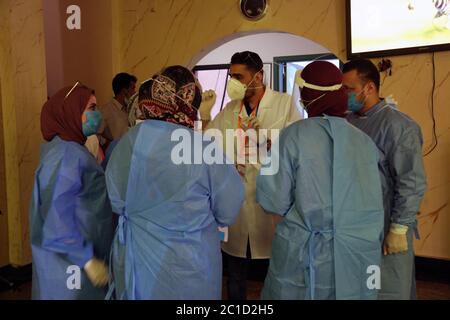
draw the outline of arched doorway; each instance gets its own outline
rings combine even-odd
[[[269,31],[256,31],[251,33],[241,33],[225,38],[220,41],[209,46],[194,58],[189,65],[195,71],[204,90],[214,90],[218,97],[212,112],[212,117],[216,116],[230,100],[226,94],[226,84],[228,80],[228,71],[230,58],[235,52],[252,51],[259,54],[264,63],[265,84],[274,90],[291,94],[294,102],[299,109],[303,111],[298,101],[299,97],[298,89],[294,85],[295,72],[314,60],[327,60],[339,66],[341,62],[335,55],[326,48],[319,44],[306,38],[288,33]]]

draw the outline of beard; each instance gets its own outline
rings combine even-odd
[[[258,89],[254,89],[263,85],[254,85],[250,87],[249,87],[246,92],[243,100],[246,102],[248,102],[251,98],[255,96]]]

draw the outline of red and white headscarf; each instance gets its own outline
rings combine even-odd
[[[195,122],[198,118],[198,111],[201,101],[201,89],[194,75],[187,68],[180,66],[172,66],[165,69],[161,72],[142,84],[139,91],[139,106],[142,120],[149,119],[160,120],[182,125],[193,128]]]

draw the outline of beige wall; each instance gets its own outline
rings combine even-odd
[[[66,85],[64,77],[63,58],[62,33],[64,25],[62,15],[65,14],[65,10],[60,9],[59,0],[42,0],[43,6],[44,32],[45,53],[46,63],[47,87],[47,94],[49,97],[55,94],[58,90]]]
[[[437,149],[425,158],[425,164],[428,181],[428,190],[426,194],[418,217],[421,240],[414,243],[417,254],[423,256],[450,259],[450,209],[449,205],[450,191],[450,110],[447,105],[450,100],[450,52],[437,52],[435,56],[436,74],[436,86],[434,98],[437,133],[439,143]],[[399,102],[401,110],[413,117],[421,126],[424,138],[424,154],[428,151],[432,141],[431,97],[433,77],[432,64],[432,53],[391,58],[394,64],[393,76],[386,78],[382,87],[383,93],[388,94],[393,93]]]
[[[8,230],[8,241],[9,263],[21,265],[30,261],[31,255],[29,243],[28,214],[29,203],[32,189],[32,182],[39,156],[39,147],[41,140],[39,115],[41,107],[46,97],[46,86],[43,31],[42,4],[40,0],[27,1],[11,0],[1,0],[0,5],[0,69],[2,120],[3,149],[5,177],[4,185],[0,184],[0,194],[6,194],[7,202],[0,207],[6,207]],[[4,231],[5,221],[2,217],[0,231]],[[1,246],[2,257],[5,253],[5,247]]]
[[[112,64],[112,9],[110,0],[79,0],[75,1],[69,0],[43,0],[44,6],[45,28],[45,38],[47,53],[47,67],[49,95],[53,94],[62,87],[72,85],[78,80],[96,90],[97,98],[99,103],[106,103],[112,96],[111,82],[113,77]],[[69,5],[79,5],[81,12],[81,30],[69,30],[66,26],[67,15],[66,10]],[[100,86],[103,90],[97,90]]]
[[[256,22],[251,22],[242,18],[238,9],[237,1],[223,0],[209,1],[205,0],[149,1],[140,1],[136,0],[126,1],[115,0],[118,6],[119,38],[120,67],[136,73],[140,79],[144,79],[164,66],[177,63],[192,66],[205,54],[228,39],[233,38],[240,34],[268,31],[283,31],[302,36],[315,41],[343,58],[345,54],[345,48],[344,1],[289,1],[275,0],[270,2],[270,10],[265,18]]]
[[[0,217],[0,267],[9,263],[9,246],[8,223],[8,205],[6,189],[7,179],[15,178],[12,174],[7,175],[7,170],[11,168],[11,163],[6,161],[7,154],[15,153],[15,143],[11,144],[5,144],[5,139],[9,139],[10,135],[8,131],[4,129],[11,129],[11,118],[7,115],[11,113],[12,97],[7,94],[13,92],[12,86],[10,82],[5,80],[11,78],[12,71],[10,67],[11,56],[10,51],[10,25],[8,13],[9,9],[9,3],[3,0],[0,4],[0,100],[1,113],[0,140],[1,153],[0,160],[0,209],[3,213]],[[10,195],[9,199],[10,203],[9,208],[17,212],[19,208],[12,209],[12,205],[14,202]],[[14,166],[15,171],[17,172],[16,166]],[[14,184],[12,188],[16,185]],[[15,116],[14,123],[15,125]]]
[[[134,72],[142,82],[165,65],[176,64],[193,65],[210,50],[237,35],[263,31],[282,31],[302,36],[318,43],[345,60],[345,0],[292,1],[270,0],[270,11],[263,20],[255,22],[246,21],[238,12],[237,0],[118,0],[75,1],[60,0],[61,40],[54,40],[53,45],[60,45],[63,65],[60,75],[48,79],[63,79],[64,86],[80,80],[95,88],[101,104],[111,96],[111,78],[118,71]],[[8,216],[12,208],[20,208],[20,227],[9,235],[18,233],[20,239],[25,239],[26,224],[23,219],[27,214],[32,175],[38,156],[39,125],[38,116],[46,91],[43,49],[41,0],[21,1],[0,1],[1,72],[3,125],[5,158],[8,187]],[[435,54],[436,70],[435,106],[439,147],[425,159],[429,188],[418,216],[423,239],[415,244],[417,255],[450,259],[450,218],[449,195],[450,173],[449,165],[450,155],[449,131],[450,127],[450,110],[445,106],[450,99],[450,52],[440,52]],[[391,57],[394,65],[392,76],[383,81],[382,91],[384,95],[393,94],[399,103],[400,109],[415,119],[422,128],[425,140],[425,148],[431,144],[432,127],[429,105],[432,83],[431,54]],[[69,4],[80,4],[82,11],[82,30],[69,32],[65,27],[65,7]],[[27,249],[10,245],[10,253],[22,257]],[[11,23],[5,22],[6,10],[18,3],[13,9]],[[54,88],[59,80],[51,80]],[[8,39],[9,35],[15,35],[14,40]],[[15,120],[20,111],[20,122]],[[57,72],[47,66],[48,72]],[[3,81],[5,77],[14,81]]]
[[[9,249],[7,215],[6,216],[7,211],[6,188],[6,182],[5,159],[5,155],[3,151],[5,146],[3,139],[3,115],[0,111],[0,175],[0,267],[5,265],[9,263]],[[1,76],[0,79],[0,110],[2,110],[2,99]],[[0,39],[0,43],[4,43],[1,41]]]
[[[327,48],[345,61],[346,56],[345,43],[345,0],[293,1],[271,0],[269,13],[262,21],[251,22],[242,18],[236,5],[238,1],[222,0],[209,1],[205,0],[149,1],[130,0],[117,2],[118,7],[120,67],[136,73],[141,80],[146,78],[166,65],[175,64],[186,64],[192,66],[209,50],[215,47],[226,39],[240,33],[268,30],[283,31],[302,36],[314,41]],[[425,159],[429,188],[420,210],[419,221],[422,239],[414,244],[417,254],[423,256],[450,259],[450,208],[449,204],[450,170],[450,109],[446,106],[450,100],[450,52],[439,52],[435,54],[436,70],[435,112],[437,121],[438,148]],[[432,75],[431,54],[392,57],[394,67],[392,76],[383,81],[382,94],[386,95],[393,94],[398,101],[400,109],[418,122],[422,128],[425,142],[424,152],[432,141],[432,125],[430,113],[430,97],[432,85]]]

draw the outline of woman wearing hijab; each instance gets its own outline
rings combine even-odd
[[[40,161],[36,173],[30,213],[31,227],[31,240],[33,260],[33,299],[104,299],[108,275],[106,264],[112,239],[112,212],[107,196],[103,170],[84,145],[88,136],[95,134],[101,122],[101,116],[96,110],[96,99],[92,90],[77,83],[74,87],[63,88],[44,104],[41,115],[41,130],[46,143],[42,146]]]
[[[276,229],[269,270],[262,293],[262,299],[376,299],[379,276],[375,268],[380,265],[383,224],[383,206],[380,179],[377,166],[378,150],[369,137],[346,122],[347,95],[342,86],[342,72],[332,64],[324,61],[317,61],[307,65],[296,81],[300,88],[302,103],[310,118],[292,124],[280,134],[279,144],[272,156],[279,160],[279,171],[271,175],[259,176],[257,183],[257,201],[268,211],[285,217]]]
[[[221,299],[222,268],[219,227],[230,225],[235,221],[243,200],[243,186],[239,175],[232,164],[227,164],[221,151],[216,157],[223,159],[223,164],[191,164],[198,155],[202,156],[201,150],[190,147],[198,140],[203,151],[206,144],[202,142],[202,134],[193,130],[201,100],[201,91],[194,75],[187,68],[172,65],[142,84],[139,91],[139,108],[143,122],[133,128],[119,141],[111,155],[106,171],[108,193],[115,213],[119,214],[119,224],[114,238],[112,264],[114,283],[115,295],[117,299],[184,299]],[[185,142],[188,162],[179,163],[172,158],[180,144]],[[175,137],[179,134],[183,136],[182,143]]]

